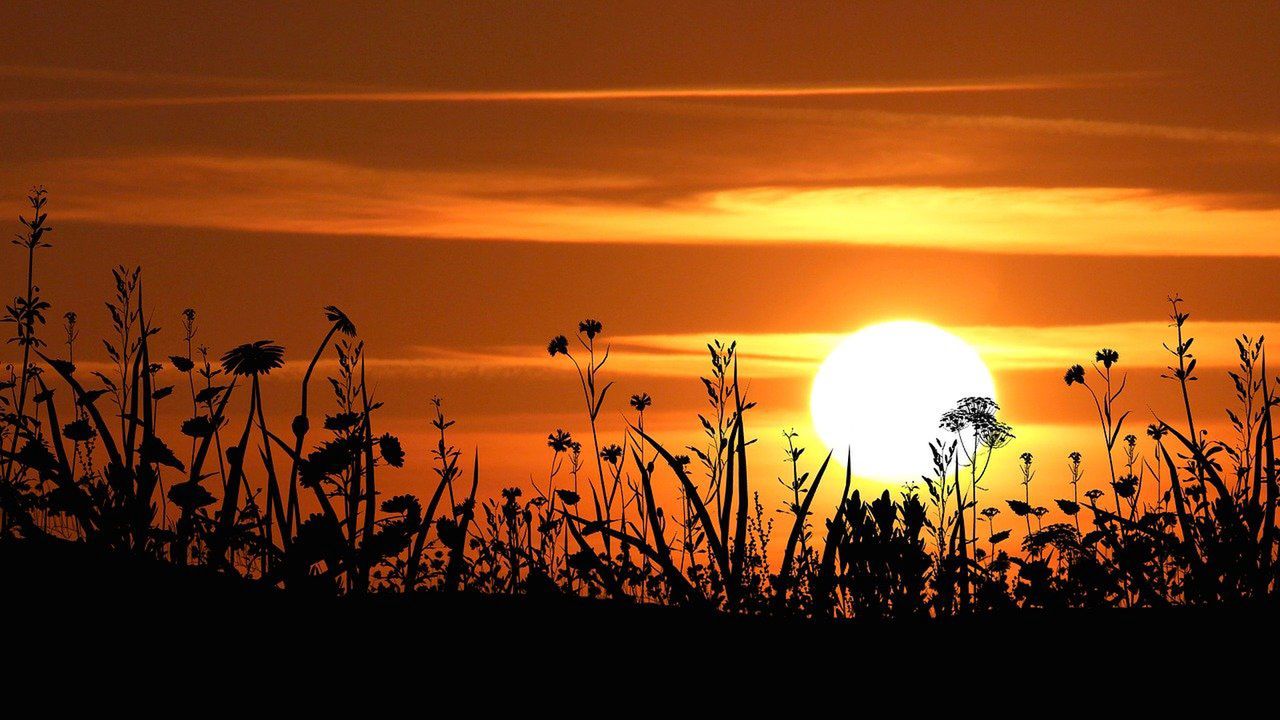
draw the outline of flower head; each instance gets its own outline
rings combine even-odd
[[[1136,494],[1138,482],[1138,478],[1132,475],[1127,475],[1111,483],[1112,486],[1117,495],[1124,498],[1131,498]]]
[[[96,436],[96,432],[87,419],[83,418],[74,421],[68,424],[63,427],[63,434],[66,438],[75,442],[85,442]]]
[[[357,333],[356,327],[346,314],[336,307],[331,305],[324,308],[325,315],[327,320],[335,325],[338,331],[350,337],[354,337]]]
[[[568,354],[568,342],[566,336],[560,335],[552,339],[549,343],[547,348],[549,355],[553,357],[559,354]]]
[[[284,348],[269,340],[262,340],[251,343],[243,344],[228,351],[221,359],[223,369],[229,373],[241,376],[251,376],[266,375],[272,370],[283,366],[283,356]]]
[[[1105,368],[1109,369],[1118,361],[1119,355],[1117,351],[1109,348],[1103,348],[1095,354],[1096,361],[1102,363]]]
[[[1083,384],[1085,381],[1085,377],[1084,368],[1078,364],[1070,367],[1065,374],[1064,379],[1066,385],[1070,386],[1073,384],[1078,383]]]
[[[405,459],[405,453],[403,450],[399,439],[388,433],[383,435],[378,439],[379,451],[384,460],[390,465],[397,468],[403,467]]]
[[[562,429],[557,429],[556,431],[548,435],[547,445],[557,453],[564,452],[572,446],[573,440],[570,433]]]
[[[580,322],[578,326],[579,332],[585,333],[589,339],[593,339],[602,332],[602,323],[594,319],[587,319]]]
[[[618,444],[612,444],[607,446],[600,451],[601,458],[612,465],[616,466],[619,462],[623,454],[623,450]]]
[[[629,402],[632,407],[639,412],[644,412],[652,403],[652,399],[648,393],[641,393],[632,395]]]
[[[950,432],[959,432],[970,427],[982,446],[993,449],[1005,446],[1015,438],[1012,427],[996,418],[996,413],[1000,408],[994,400],[984,397],[967,397],[960,400],[955,407],[942,415],[940,427]]]

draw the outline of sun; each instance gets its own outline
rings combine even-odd
[[[962,339],[934,325],[915,321],[890,321],[864,327],[841,342],[823,362],[814,379],[811,398],[812,419],[819,438],[842,463],[851,448],[853,473],[857,476],[887,482],[913,481],[930,472],[931,457],[926,445],[941,435],[938,418],[961,398],[975,396],[995,398],[994,379],[977,351]]]

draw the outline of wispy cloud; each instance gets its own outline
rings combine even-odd
[[[1171,330],[1165,322],[1155,321],[1045,327],[1013,326],[960,326],[947,329],[973,345],[994,373],[1035,370],[1063,370],[1075,363],[1087,364],[1102,346],[1119,350],[1123,369],[1154,370],[1168,366],[1171,357],[1163,345],[1172,342]],[[692,378],[705,370],[708,343],[713,339],[737,340],[744,371],[751,378],[784,378],[811,377],[820,363],[849,333],[758,333],[709,332],[680,334],[615,336],[611,339],[610,372],[625,376]],[[471,349],[416,348],[409,357],[369,359],[370,364],[385,372],[442,375],[470,375],[560,372],[563,368],[548,362],[542,346],[503,346]],[[1187,327],[1194,338],[1199,368],[1222,369],[1234,366],[1239,359],[1235,339],[1241,335],[1280,337],[1280,322],[1232,321],[1198,321]]]
[[[1175,343],[1170,323],[1154,317],[1151,321],[1059,326],[955,326],[946,328],[975,347],[992,371],[1060,370],[1077,363],[1089,364],[1098,348],[1109,347],[1120,351],[1124,369],[1163,369],[1172,362],[1166,346]],[[644,348],[648,352],[668,352],[703,359],[705,342],[712,337],[737,339],[743,356],[765,364],[766,368],[809,374],[848,333],[768,334],[746,333],[721,333],[642,336],[615,339],[622,348]],[[1252,337],[1280,337],[1280,322],[1214,320],[1191,322],[1187,327],[1188,336],[1194,336],[1199,368],[1233,368],[1239,360],[1235,340],[1245,333]]]
[[[891,113],[868,111],[861,114],[868,119],[878,118],[898,124],[918,126],[922,123],[945,128],[975,128],[1102,137],[1129,138],[1141,138],[1196,143],[1261,144],[1280,146],[1280,133],[1243,131],[1142,122],[1126,122],[1070,118],[1041,118],[1011,115],[965,115],[926,113]]]
[[[707,116],[725,119],[752,120],[844,128],[852,127],[903,130],[985,130],[1043,135],[1064,135],[1105,138],[1131,138],[1193,143],[1206,143],[1280,145],[1280,132],[1238,130],[1149,122],[1088,119],[1084,118],[978,113],[963,114],[940,112],[897,112],[862,108],[737,105],[702,103],[698,104],[671,104],[663,106],[661,111],[672,114]]]
[[[820,187],[761,187],[698,191],[656,203],[600,195],[602,187],[637,189],[650,183],[644,176],[583,173],[452,173],[378,170],[325,161],[264,158],[165,156],[91,159],[43,163],[39,171],[14,167],[12,183],[23,184],[36,174],[64,194],[63,218],[109,223],[318,234],[577,242],[674,243],[842,243],[987,252],[1100,255],[1269,256],[1280,254],[1280,208],[1234,207],[1231,196],[1106,187],[1064,188],[899,186]]]
[[[1082,75],[1058,77],[988,80],[943,83],[859,84],[747,86],[572,88],[561,89],[409,90],[362,90],[339,89],[223,94],[145,95],[123,97],[27,98],[0,103],[0,112],[69,111],[126,108],[269,104],[334,103],[420,104],[427,103],[555,103],[698,99],[741,100],[759,99],[1027,92],[1116,85],[1120,75]],[[140,81],[146,78],[108,72],[58,69],[53,76],[63,79]],[[180,81],[181,76],[151,76],[152,80],[166,82]],[[192,85],[209,86],[210,78],[201,77],[192,81]],[[10,73],[31,72],[31,68],[7,66]],[[234,87],[241,83],[237,79],[221,78],[223,84]]]

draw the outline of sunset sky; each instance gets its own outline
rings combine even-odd
[[[430,397],[442,395],[466,450],[479,446],[486,485],[517,484],[545,471],[547,432],[587,430],[572,366],[546,355],[545,342],[588,316],[601,319],[614,352],[606,371],[618,384],[604,419],[616,431],[629,393],[653,395],[652,426],[680,446],[697,432],[707,340],[738,339],[764,465],[782,470],[776,437],[792,425],[812,441],[807,402],[815,366],[842,336],[872,321],[905,318],[937,323],[975,344],[995,375],[999,400],[1019,437],[992,474],[994,487],[1015,487],[1017,453],[1029,450],[1047,461],[1044,477],[1061,488],[1069,449],[1102,458],[1088,397],[1062,384],[1063,370],[1105,346],[1120,350],[1136,432],[1175,406],[1174,387],[1160,379],[1170,293],[1186,298],[1202,369],[1196,399],[1205,418],[1223,420],[1237,333],[1280,337],[1280,5],[1234,3],[911,3],[453,3],[364,6],[155,3],[150,6],[9,2],[0,13],[8,36],[0,51],[0,198],[15,217],[31,184],[48,187],[55,248],[40,257],[39,280],[56,313],[78,310],[88,339],[104,332],[112,264],[144,265],[149,300],[176,353],[180,310],[198,309],[202,341],[219,353],[232,344],[274,337],[302,364],[326,329],[320,307],[337,304],[359,325],[385,408],[382,424],[409,442],[408,485],[425,471]],[[296,410],[296,388],[280,383],[266,389],[284,423]],[[14,248],[0,279],[16,295],[22,273]]]

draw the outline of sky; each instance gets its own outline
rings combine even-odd
[[[1068,450],[1102,457],[1089,399],[1061,382],[1064,368],[1113,346],[1130,375],[1125,397],[1136,430],[1178,408],[1174,387],[1161,378],[1170,294],[1186,299],[1202,365],[1195,400],[1209,422],[1222,422],[1237,333],[1280,335],[1280,75],[1280,5],[1259,3],[456,3],[256,5],[7,2],[0,15],[11,36],[0,48],[0,198],[16,216],[31,185],[49,188],[54,248],[39,258],[39,282],[57,311],[78,310],[86,338],[104,332],[112,265],[144,265],[148,298],[176,353],[180,310],[198,309],[201,340],[215,351],[262,337],[282,342],[292,363],[266,391],[283,423],[294,413],[297,375],[326,328],[320,308],[335,303],[355,320],[366,343],[386,428],[405,437],[411,457],[399,483],[425,482],[431,396],[441,396],[467,454],[479,448],[486,487],[519,484],[546,471],[545,435],[560,426],[582,435],[586,421],[571,366],[545,353],[547,339],[597,317],[614,349],[606,371],[617,383],[603,422],[616,435],[630,393],[652,394],[651,425],[678,446],[695,437],[708,339],[738,339],[766,467],[783,473],[777,439],[792,426],[813,443],[807,405],[810,381],[825,352],[846,334],[876,320],[913,319],[939,324],[975,345],[996,376],[997,397],[1019,437],[991,475],[997,492],[1016,491],[1016,455],[1029,450],[1046,461],[1044,497],[1060,496]],[[17,291],[22,273],[15,255],[0,267],[0,281]]]

